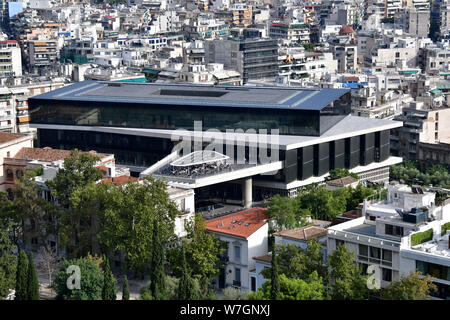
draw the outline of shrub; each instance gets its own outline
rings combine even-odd
[[[223,290],[224,298],[226,300],[246,300],[248,295],[248,292],[241,290],[237,288],[229,287],[228,287]]]
[[[411,245],[413,246],[418,245],[427,241],[429,241],[433,239],[433,229],[428,229],[426,231],[414,234],[411,237]]]
[[[58,274],[56,275],[54,285],[59,298],[70,300],[102,300],[103,277],[102,272],[96,263],[92,260],[88,258],[80,258],[78,259],[68,260],[64,261]],[[80,267],[80,289],[69,289],[67,285],[67,280],[71,275],[65,272],[71,264]]]
[[[442,236],[445,235],[445,234],[447,230],[450,230],[450,222],[443,224],[441,228],[441,234]]]

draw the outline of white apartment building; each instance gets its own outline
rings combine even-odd
[[[0,191],[7,191],[9,185],[13,184],[13,172],[6,172],[4,165],[4,159],[8,158],[13,156],[24,147],[33,147],[33,137],[30,135],[15,134],[0,132]]]
[[[18,77],[22,76],[22,70],[21,51],[16,40],[7,40],[3,41],[0,41],[0,79],[5,79],[9,77]]]
[[[328,228],[328,240],[327,245],[328,255],[332,254],[341,243],[355,254],[355,259],[362,267],[365,273],[369,265],[379,267],[379,282],[382,289],[394,281],[398,281],[411,271],[417,269],[425,274],[435,272],[433,281],[440,284],[439,291],[432,294],[439,298],[448,298],[450,281],[448,273],[450,262],[450,250],[448,246],[448,235],[443,237],[443,231],[450,227],[450,203],[445,202],[440,206],[436,206],[434,202],[434,193],[424,192],[418,187],[409,188],[403,185],[390,185],[388,191],[388,200],[368,205],[366,200],[363,209],[363,216]]]
[[[206,221],[206,229],[211,232],[217,235],[226,251],[222,255],[222,265],[219,276],[217,280],[216,287],[223,288],[231,286],[247,290],[255,291],[258,286],[254,257],[261,256],[268,253],[268,224],[266,221],[265,208],[255,207]]]
[[[329,52],[310,52],[291,50],[287,50],[288,53],[278,56],[279,70],[279,75],[289,77],[289,81],[295,81],[300,79],[319,80],[324,77],[328,73],[335,73],[337,70],[337,60],[333,59],[333,54]]]

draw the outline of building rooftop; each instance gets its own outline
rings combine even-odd
[[[24,135],[18,134],[8,133],[4,132],[0,132],[0,144],[1,144],[18,139],[24,137]]]
[[[388,240],[392,242],[399,242],[401,241],[397,241],[391,237],[380,235],[376,233],[376,226],[375,224],[371,224],[363,223],[363,224],[345,229],[344,232],[348,232],[361,235],[377,238]]]
[[[340,178],[332,180],[327,182],[328,185],[337,186],[347,186],[352,184],[356,182],[358,182],[358,180],[351,176],[347,176],[347,177]]]
[[[323,237],[327,235],[327,229],[315,226],[305,226],[303,227],[293,229],[285,230],[284,230],[274,233],[275,236],[277,236],[289,238],[296,240],[304,241],[308,241],[312,239],[317,239]]]
[[[46,161],[50,162],[55,161],[62,160],[66,158],[70,157],[71,151],[69,150],[54,149],[49,147],[41,148],[31,148],[25,147],[20,149],[18,153],[12,158],[19,159]],[[99,157],[99,158],[103,158],[107,156],[106,154],[97,153],[94,151],[90,151],[90,153]]]
[[[230,235],[242,238],[247,238],[250,236],[265,224],[268,217],[264,212],[268,209],[260,207],[254,207],[241,211],[224,216],[216,218],[206,221],[206,228],[208,231]]]
[[[265,255],[254,257],[253,258],[254,260],[263,261],[261,262],[271,263],[272,259],[272,258],[271,254],[265,254]]]
[[[164,84],[96,81],[88,80],[36,96],[29,99],[83,101],[122,102],[126,103],[183,105],[223,107],[266,108],[270,109],[321,110],[350,91],[346,89],[312,89],[285,87],[245,87],[202,85],[182,84]]]
[[[124,176],[112,177],[103,179],[100,183],[112,183],[116,185],[119,185],[124,184],[130,181],[139,181],[139,178],[123,175]]]

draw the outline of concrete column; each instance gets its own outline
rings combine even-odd
[[[246,208],[250,208],[252,204],[252,178],[250,177],[248,178],[243,179],[242,188],[242,203],[245,209]]]

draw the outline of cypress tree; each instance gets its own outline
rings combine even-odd
[[[27,300],[40,300],[39,285],[35,266],[33,258],[33,254],[30,252],[28,255],[28,262],[27,283]]]
[[[122,300],[128,300],[130,299],[130,295],[128,281],[127,277],[125,274],[124,279],[122,295]]]
[[[179,282],[178,291],[178,299],[181,300],[190,300],[195,299],[194,286],[193,280],[190,275],[188,271],[186,259],[185,249],[185,245],[183,243],[182,250],[182,274]]]
[[[165,259],[164,246],[161,237],[161,230],[158,222],[155,218],[152,237],[153,243],[153,247],[151,263],[150,286],[150,291],[152,292],[153,298],[157,300],[162,300],[167,298],[166,291],[164,265],[164,257]]]
[[[28,298],[27,290],[28,270],[28,260],[27,256],[23,250],[22,249],[19,253],[18,263],[16,273],[15,301],[16,300],[27,300]]]
[[[276,245],[274,245],[274,250],[273,248],[271,267],[272,267],[271,280],[271,285],[270,296],[271,300],[279,300],[280,290],[278,264],[278,257],[276,251]]]
[[[109,261],[107,257],[105,255],[104,260],[103,281],[102,296],[102,300],[116,300],[116,293],[115,282],[116,282],[110,268]]]

